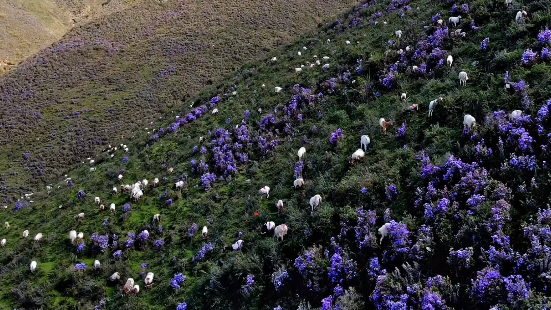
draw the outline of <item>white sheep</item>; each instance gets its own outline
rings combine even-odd
[[[111,213],[115,213],[115,205],[116,204],[112,203],[110,205],[110,211]]]
[[[2,239],[0,242],[0,246],[3,247],[6,245],[7,240],[6,239]]]
[[[152,283],[153,285],[154,273],[152,272],[148,272],[146,278],[144,280],[145,284],[147,288],[151,287]]]
[[[436,105],[438,101],[438,99],[435,99],[429,102],[429,109],[428,116],[431,117],[433,113],[434,108]],[[441,96],[439,99],[440,101],[444,99]]]
[[[84,235],[83,232],[79,232],[77,235],[77,241],[82,241],[84,239]]]
[[[303,156],[306,152],[306,151],[305,147],[301,147],[298,151],[297,154],[299,158],[299,161],[301,161]]]
[[[293,185],[294,183],[294,188],[301,187],[304,185],[304,181],[303,178],[298,178],[294,181]]]
[[[101,201],[100,202],[100,197],[95,197],[95,200],[94,200],[96,204],[98,204],[99,205]]]
[[[301,52],[299,50],[297,54],[299,56],[301,56]]]
[[[259,194],[262,196],[266,195],[266,198],[269,198],[269,194],[270,188],[267,186],[262,187],[259,191]]]
[[[102,212],[105,208],[104,204],[100,204],[99,208]]]
[[[395,36],[399,39],[400,39],[402,35],[402,31],[401,30],[397,30],[396,32],[395,30]]]
[[[273,62],[277,61],[277,57],[272,57],[271,61]]]
[[[234,251],[242,249],[244,241],[242,240],[238,240],[238,241],[233,244],[232,243],[232,248]]]
[[[95,260],[93,266],[94,269],[96,270],[100,268],[101,266],[101,264],[99,260]]]
[[[418,72],[418,66],[414,66],[416,65],[412,66],[412,71],[414,72]]]
[[[378,230],[378,231],[381,235],[380,242],[381,243],[384,237],[386,237],[388,233],[387,226],[388,225],[390,225],[390,223],[386,223],[382,225]]]
[[[406,93],[402,93],[400,97],[403,103],[404,101],[404,104],[407,100],[407,95]]]
[[[219,112],[217,108],[216,108],[212,110],[211,114],[214,114],[212,115],[217,114],[219,113],[217,112]]]
[[[96,171],[96,168],[95,167],[91,167],[90,170],[90,172],[92,172]]]
[[[411,50],[411,46],[407,45],[409,46],[406,46],[406,52],[410,52]]]
[[[182,187],[183,189],[184,183],[183,181],[179,181],[175,183],[175,189],[180,189],[181,191]]]
[[[37,267],[37,263],[36,261],[32,261],[30,265],[30,271],[34,273]]]
[[[43,236],[43,234],[41,233],[39,233],[35,235],[34,240],[38,242],[42,240]]]
[[[9,222],[6,221],[4,225],[7,230],[8,228],[9,230],[10,226]]]
[[[109,280],[114,281],[119,280],[120,278],[120,276],[118,272],[114,272],[109,278]]]
[[[302,71],[302,68],[298,67],[300,68],[295,68],[295,72],[297,73]]]
[[[80,213],[74,216],[74,219],[77,220],[82,221],[84,219],[85,215],[83,212]]]
[[[276,93],[279,93],[282,89],[283,88],[277,86],[274,88]]]
[[[148,180],[147,179],[143,179],[142,182],[144,189],[148,184]]]
[[[466,83],[468,79],[467,73],[465,71],[461,71],[459,74],[460,85],[462,85],[466,86]]]
[[[206,238],[208,235],[208,230],[207,226],[204,226],[202,230],[202,234],[203,238]]]
[[[370,143],[370,139],[368,135],[362,135],[360,141],[361,145],[361,149],[365,151],[366,151],[368,146]]]
[[[155,214],[154,213],[153,218],[154,223],[155,221],[160,222],[160,214]]]
[[[466,114],[464,117],[464,123],[463,121],[464,126],[468,127],[469,130],[474,126],[476,125],[476,121],[474,117],[469,114]]]
[[[274,235],[279,241],[280,237],[282,241],[284,237],[287,233],[288,231],[288,227],[284,224],[282,224],[275,227],[274,231]]]
[[[121,174],[118,175],[118,180],[122,180],[123,179],[123,175]]]
[[[516,14],[515,21],[518,23],[524,23],[527,16],[527,12],[525,11],[518,11]]]
[[[509,120],[513,120],[521,117],[522,115],[522,111],[520,110],[516,110],[512,111],[509,115]]]
[[[275,223],[272,221],[268,221],[270,222],[266,222],[265,225],[266,229],[269,231],[275,228]]]
[[[159,179],[158,178],[154,178],[153,182],[153,186],[156,187],[159,183]]]
[[[508,7],[513,5],[513,0],[505,0],[505,5],[508,6]]]
[[[350,45],[352,43],[348,40],[346,40],[345,43],[346,45]]]
[[[75,241],[77,237],[77,233],[76,230],[71,230],[69,233],[69,238],[72,244],[74,244],[74,240]]]
[[[167,170],[168,173],[172,173],[173,171],[173,167],[169,167]]]
[[[309,204],[310,204],[313,213],[314,209],[314,208],[318,208],[320,205],[322,201],[322,197],[318,194],[310,198]]]
[[[22,234],[23,238],[27,238],[29,235],[29,230],[24,230]]]
[[[458,26],[456,25],[460,22],[461,16],[456,16],[458,17],[450,17],[449,19],[449,23],[453,23],[455,28],[456,27]]]
[[[112,192],[113,194],[117,194],[118,191],[117,187],[113,187]]]
[[[360,160],[365,156],[365,152],[361,149],[358,149],[352,154],[351,159],[351,163],[353,163]]]
[[[281,212],[285,211],[284,210],[284,204],[282,200],[278,200],[278,202],[276,204],[277,210],[278,208],[278,213]]]
[[[124,286],[123,287],[123,295],[127,295],[131,293],[133,293],[134,289],[134,279],[132,278],[128,278]]]
[[[451,67],[453,62],[453,57],[454,56],[450,55],[447,57],[446,63],[447,61],[447,65]]]

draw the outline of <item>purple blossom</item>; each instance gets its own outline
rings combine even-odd
[[[523,53],[521,61],[522,65],[533,65],[537,57],[537,52],[533,52],[532,49],[526,49]]]
[[[272,274],[272,281],[275,287],[276,291],[280,291],[279,290],[283,284],[284,280],[285,280],[289,278],[289,276],[286,270],[280,269]]]
[[[84,263],[78,263],[77,265],[76,263],[74,269],[77,271],[85,271],[86,269],[86,264]]]
[[[405,135],[406,130],[406,126],[405,123],[402,123],[401,127],[398,129],[397,133],[397,137],[400,138],[404,137]]]
[[[113,257],[116,259],[119,259],[122,255],[122,250],[118,250],[113,253]]]
[[[206,254],[213,251],[213,247],[211,243],[210,242],[206,244],[205,244],[200,251],[196,255],[192,260],[194,262],[199,262],[203,260]]]
[[[162,240],[156,240],[154,243],[155,248],[159,249],[163,247],[164,245],[164,241]]]
[[[485,38],[482,42],[480,46],[481,50],[485,50],[484,51],[487,49],[487,45],[489,42],[489,38]]]
[[[123,209],[123,213],[125,213],[131,211],[131,207],[130,204],[126,203],[125,205],[124,203]]]
[[[538,37],[538,41],[542,44],[540,45],[544,45],[547,43],[551,44],[551,31],[547,26],[546,29],[540,32],[539,33],[537,39]]]
[[[198,229],[198,225],[195,223],[194,222],[188,230],[188,237],[193,238],[193,236],[194,236]]]
[[[388,200],[392,201],[398,193],[397,190],[396,185],[392,184],[390,184],[386,189],[386,195]]]
[[[82,252],[85,246],[84,242],[83,244],[82,242],[77,248],[76,250],[78,254],[79,253]]]
[[[181,273],[175,275],[174,276],[171,282],[171,286],[176,290],[179,290],[186,279],[186,276]]]
[[[330,143],[334,145],[340,140],[342,139],[343,135],[343,130],[339,128],[334,132],[331,134],[330,139]]]
[[[187,308],[187,303],[185,302],[180,303],[177,307],[176,310],[186,310]]]
[[[79,190],[77,193],[77,198],[78,200],[82,200],[85,195],[85,192],[83,190]]]

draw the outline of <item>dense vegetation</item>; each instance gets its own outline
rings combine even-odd
[[[314,0],[274,1],[267,2],[226,0],[210,1],[197,0],[189,1],[170,0],[164,1],[124,0],[98,1],[58,0],[75,13],[90,7],[101,6],[97,17],[91,13],[91,22],[81,22],[61,39],[7,73],[0,78],[0,170],[0,199],[5,203],[12,203],[21,191],[29,191],[53,175],[60,175],[84,159],[99,152],[109,144],[124,142],[135,130],[147,127],[150,122],[181,106],[183,102],[209,84],[232,72],[245,63],[264,57],[268,51],[315,27],[329,17],[350,7],[357,0],[343,0],[320,3]],[[30,159],[23,161],[22,153],[30,153]],[[30,6],[35,0],[25,0]]]
[[[493,1],[450,2],[393,0],[368,2],[340,17],[315,35],[306,36],[264,59],[241,68],[232,76],[183,103],[177,119],[149,124],[149,129],[136,131],[126,151],[106,152],[69,173],[70,180],[59,180],[52,187],[11,205],[0,215],[11,225],[0,234],[8,243],[1,251],[0,299],[4,307],[63,309],[325,309],[543,309],[551,306],[548,295],[551,210],[548,203],[551,186],[548,167],[551,124],[549,117],[551,67],[547,48],[551,47],[550,8],[546,1],[524,1],[529,18],[521,25],[513,21],[517,12]],[[136,203],[125,193],[112,194],[112,188],[148,179],[143,196]],[[260,231],[266,221],[288,225],[289,233],[281,242]],[[364,159],[351,165],[349,160],[364,133],[372,138]],[[120,289],[129,276],[143,289],[135,296],[123,296]],[[68,241],[69,230],[84,231],[84,246]],[[116,214],[99,210],[93,200],[98,195],[106,206],[116,204]],[[150,290],[143,288],[143,275],[154,271],[155,283]],[[319,193],[323,198],[320,208],[311,211],[308,199]],[[472,129],[462,126],[465,113],[476,117],[477,123]],[[395,122],[384,135],[379,126],[379,117]],[[459,26],[445,25],[449,16],[463,15]],[[303,188],[295,189],[291,184],[300,175],[307,181]],[[428,102],[440,97],[431,118],[427,114]],[[227,247],[242,238],[245,248],[236,252]],[[261,198],[257,190],[266,185],[271,187],[269,198]],[[468,72],[467,86],[459,86],[458,72]],[[117,270],[122,279],[114,285],[106,279]],[[301,162],[295,153],[302,145],[308,150]],[[285,210],[279,214],[275,206],[278,199],[284,200]],[[520,117],[512,119],[507,114],[516,109],[523,111]],[[42,243],[30,240],[38,232],[45,234]],[[205,224],[210,230],[207,240],[199,232]],[[450,35],[457,27],[466,33],[465,37]],[[95,258],[103,264],[99,271],[91,268]],[[32,260],[39,264],[35,274],[28,270]],[[73,219],[80,211],[86,214],[82,223]],[[382,238],[378,229],[386,223],[387,235]],[[447,54],[455,57],[452,67],[446,65]],[[161,223],[151,221],[153,214],[161,213]],[[20,236],[25,228],[31,230],[28,240]],[[407,93],[407,104],[399,100],[402,92]],[[155,188],[151,183],[155,177],[161,181]],[[181,190],[174,185],[181,180],[185,184]],[[399,40],[394,33],[400,29],[403,33]],[[418,103],[418,112],[408,108]]]

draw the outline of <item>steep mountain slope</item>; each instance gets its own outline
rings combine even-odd
[[[41,1],[29,0],[0,0],[0,30],[0,43],[0,74],[12,68],[21,61],[56,42],[74,26],[88,21],[99,16],[112,13],[134,5],[143,0],[95,0],[91,1],[75,0],[68,1],[62,0],[45,0]]]
[[[7,242],[0,252],[0,301],[5,308],[110,309],[543,309],[551,307],[547,291],[549,272],[549,236],[551,222],[549,169],[551,70],[548,50],[551,45],[550,16],[547,2],[524,1],[528,17],[521,26],[513,20],[517,11],[484,1],[453,3],[420,0],[410,4],[406,1],[369,2],[348,12],[314,35],[306,36],[263,60],[250,63],[226,79],[179,105],[179,118],[154,123],[148,130],[136,130],[134,139],[127,140],[128,151],[111,149],[69,173],[70,180],[59,180],[50,190],[38,192],[2,211],[0,219],[10,223],[0,234]],[[280,242],[261,229],[267,221],[288,225],[288,233]],[[360,136],[367,133],[371,140],[363,159],[350,163],[351,154],[359,148]],[[122,192],[121,185],[139,188],[138,180],[150,180],[137,200]],[[142,288],[137,295],[121,295],[128,277]],[[463,18],[456,27],[437,21],[461,14]],[[312,210],[309,202],[316,193],[322,196],[321,205]],[[472,129],[462,124],[466,113],[477,119]],[[68,232],[84,232],[84,238],[71,244]],[[154,286],[144,289],[144,276],[153,271]],[[380,117],[393,121],[384,134],[379,125]],[[300,176],[306,181],[302,188],[293,188],[293,181]],[[270,186],[269,197],[259,196],[258,189]],[[459,85],[459,72],[467,72],[466,85]],[[243,239],[243,249],[234,251],[230,246]],[[430,101],[437,99],[432,116],[427,115]],[[302,145],[307,151],[299,162],[296,153]],[[121,281],[107,281],[114,272],[119,272]],[[94,202],[96,195],[106,207],[102,211]],[[209,235],[203,239],[200,228],[207,225]],[[278,212],[275,205],[281,198],[285,209]],[[38,233],[44,233],[40,242],[30,240]],[[30,262],[37,261],[36,272],[29,271]],[[96,259],[102,263],[97,271],[91,266]],[[31,231],[28,239],[20,236],[24,229]],[[465,36],[450,35],[460,28]],[[449,54],[454,59],[450,67],[446,63]],[[405,103],[400,100],[402,92],[408,95]],[[160,223],[151,219],[160,213]],[[85,219],[74,219],[82,211]]]
[[[84,158],[92,156],[110,143],[119,143],[139,128],[143,128],[208,84],[247,62],[258,58],[276,46],[314,27],[325,18],[348,7],[355,1],[345,0],[322,3],[318,1],[180,1],[140,1],[131,7],[96,19],[72,30],[62,39],[0,78],[0,143],[3,147],[0,153],[0,170],[5,183],[0,190],[0,194],[4,201],[12,203],[14,194],[26,190],[35,182],[62,173]]]

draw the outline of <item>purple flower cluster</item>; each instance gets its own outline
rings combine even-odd
[[[390,184],[386,189],[386,196],[389,201],[392,201],[398,194],[396,185],[392,184]]]
[[[243,286],[241,290],[242,293],[244,294],[248,294],[250,291],[255,281],[254,280],[254,275],[250,275],[249,273],[246,278],[246,282]]]
[[[528,66],[533,65],[537,57],[537,52],[533,52],[532,49],[526,49],[523,53],[521,61],[522,65]]]
[[[77,263],[79,264],[75,264],[74,269],[77,271],[85,271],[86,269],[86,264],[84,263]]]
[[[194,262],[199,262],[203,260],[206,254],[213,251],[213,247],[211,243],[210,242],[206,244],[205,244],[200,251],[196,255],[192,260]]]
[[[406,128],[406,127],[405,123],[402,123],[401,127],[398,129],[396,137],[401,138],[405,136]]]
[[[286,270],[280,269],[272,274],[272,281],[275,287],[276,291],[280,291],[279,290],[283,284],[284,281],[289,278],[289,276]]]
[[[330,139],[330,143],[333,145],[334,145],[340,140],[343,138],[343,130],[339,128],[335,132],[331,133]]]
[[[489,38],[485,38],[482,42],[480,46],[481,50],[485,51],[487,49],[487,45],[489,42]]]
[[[198,229],[198,225],[195,223],[194,222],[188,230],[188,236],[189,238],[193,238],[193,237],[197,231]]]
[[[79,190],[77,193],[77,198],[78,200],[82,200],[84,198],[85,194],[86,193],[82,190]]]
[[[178,290],[180,289],[182,284],[185,282],[186,276],[181,273],[175,275],[174,276],[171,282],[171,286],[176,290]]]

